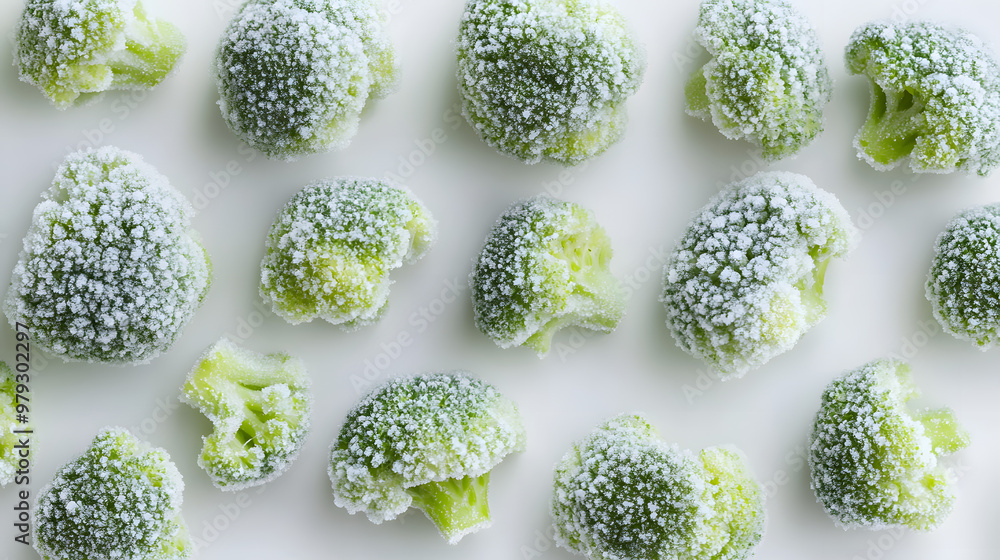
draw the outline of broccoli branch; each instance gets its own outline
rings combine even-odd
[[[171,23],[161,20],[150,20],[141,3],[137,2],[133,11],[135,21],[130,21],[125,30],[125,49],[110,56],[107,62],[113,73],[113,88],[144,88],[153,87],[165,78],[184,51],[184,38],[179,29]]]
[[[450,544],[455,544],[465,535],[490,525],[490,515],[487,497],[489,478],[489,471],[478,477],[467,476],[431,482],[405,490],[413,498],[413,505],[421,509],[438,528]]]
[[[908,89],[900,91],[887,90],[871,79],[872,100],[868,118],[859,132],[856,140],[858,147],[875,162],[882,165],[891,165],[912,152],[919,137],[926,125],[923,113],[925,104]]]

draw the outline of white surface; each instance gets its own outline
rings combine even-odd
[[[768,530],[756,557],[770,559],[938,558],[977,559],[995,555],[992,537],[1000,517],[1000,459],[995,434],[1000,416],[996,350],[985,354],[947,335],[921,336],[919,323],[932,320],[923,285],[935,237],[956,211],[999,198],[1000,173],[989,179],[876,172],[856,158],[850,141],[866,115],[869,95],[863,78],[846,76],[840,54],[852,30],[865,21],[908,14],[966,26],[993,45],[1000,45],[1000,5],[982,0],[851,0],[797,3],[818,29],[835,82],[825,133],[795,159],[771,167],[808,174],[820,187],[835,193],[864,230],[864,240],[848,261],[832,263],[826,279],[830,315],[792,350],[742,379],[722,384],[703,377],[704,366],[678,349],[666,330],[659,294],[662,259],[691,216],[737,168],[758,169],[745,143],[726,140],[708,124],[683,114],[683,84],[694,64],[684,62],[699,2],[619,1],[649,54],[645,84],[629,104],[631,123],[623,141],[585,167],[525,166],[486,147],[456,115],[453,45],[462,0],[398,0],[389,28],[403,60],[401,89],[368,110],[350,148],[285,165],[244,150],[220,119],[208,70],[212,50],[237,0],[149,1],[151,10],[180,25],[190,44],[178,72],[132,108],[130,93],[112,93],[96,105],[58,112],[32,87],[19,83],[9,63],[0,63],[0,160],[5,176],[0,187],[0,284],[6,285],[33,208],[60,160],[70,148],[108,142],[142,154],[193,201],[216,176],[234,175],[194,220],[215,265],[214,284],[204,305],[170,351],[147,366],[122,368],[51,361],[33,375],[37,442],[31,489],[34,495],[62,463],[80,454],[101,427],[121,424],[169,451],[186,480],[184,515],[195,537],[210,538],[213,521],[221,527],[201,558],[571,558],[546,538],[551,469],[570,444],[605,419],[622,411],[644,411],[667,439],[692,449],[732,442],[745,452],[758,479],[770,489]],[[414,341],[387,366],[385,375],[465,368],[493,383],[521,406],[529,431],[528,451],[509,458],[493,472],[490,494],[494,526],[449,547],[419,511],[379,527],[334,506],[326,471],[327,448],[358,394],[351,380],[404,332]],[[962,468],[956,509],[933,533],[844,531],[833,524],[812,496],[804,463],[794,453],[804,445],[824,385],[839,372],[891,352],[910,354],[914,375],[929,405],[950,405],[972,434],[973,445],[955,458]],[[447,137],[406,179],[440,222],[440,242],[421,262],[395,271],[389,310],[378,326],[347,334],[321,321],[295,327],[259,312],[258,271],[265,234],[278,208],[303,185],[322,176],[399,174],[400,158],[412,157],[437,128]],[[439,299],[452,281],[462,288],[480,244],[496,217],[513,201],[539,193],[548,183],[557,194],[592,208],[614,242],[613,270],[636,287],[625,318],[615,334],[583,338],[560,334],[552,355],[541,361],[528,349],[500,350],[474,328],[467,289],[451,304]],[[304,359],[315,382],[314,429],[292,470],[259,492],[251,489],[243,498],[216,490],[194,462],[210,422],[175,398],[184,377],[202,351],[225,332],[246,338],[245,346],[260,351],[285,350]],[[38,558],[33,550],[13,542],[15,486],[0,489],[0,558]],[[20,11],[20,1],[0,2],[0,30],[9,34]],[[0,326],[0,358],[13,363],[15,338],[4,320]],[[898,180],[906,191],[890,201],[884,194]],[[11,60],[10,44],[0,42],[0,61]]]

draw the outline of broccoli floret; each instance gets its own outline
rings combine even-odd
[[[846,255],[857,242],[860,234],[835,196],[816,187],[806,176],[784,172],[767,172],[733,183],[713,198],[692,221],[665,264],[663,301],[667,314],[667,324],[679,346],[693,356],[702,359],[725,377],[739,377],[791,348],[806,331],[825,317],[827,308],[822,289],[829,259]]]
[[[17,382],[14,374],[6,363],[0,361],[0,486],[4,486],[14,481],[19,461],[25,457],[19,456],[18,441],[21,436],[14,431],[31,429],[30,424],[22,424],[17,421]]]
[[[954,502],[954,476],[938,462],[940,457],[956,452],[969,444],[968,434],[959,426],[950,409],[911,411],[905,403],[918,395],[907,365],[895,360],[882,359],[871,362],[832,381],[825,390],[810,438],[809,460],[812,485],[818,500],[834,520],[846,528],[861,527],[877,530],[892,527],[906,526],[918,530],[930,530],[945,519]]]
[[[353,514],[362,510],[375,524],[394,519],[412,505],[422,510],[452,545],[465,535],[490,525],[487,489],[491,470],[509,453],[523,451],[525,444],[525,430],[517,407],[490,385],[463,372],[426,374],[392,380],[373,391],[350,411],[331,450],[330,476],[336,504]]]
[[[260,294],[276,314],[293,324],[310,321],[318,317],[350,329],[375,323],[388,305],[389,271],[422,258],[436,240],[436,222],[425,207],[406,188],[386,180],[362,178],[339,178],[311,183],[290,199],[279,213],[268,234],[265,256],[261,264]]]
[[[97,436],[84,454],[62,466],[52,481],[41,490],[34,511],[34,547],[45,560],[69,559],[112,560],[116,559],[177,560],[191,557],[192,546],[180,512],[183,487],[181,476],[165,450],[149,446],[122,428],[106,428]]]
[[[553,335],[561,328],[573,325],[604,332],[613,331],[624,314],[625,296],[620,283],[609,271],[612,250],[609,238],[590,211],[576,204],[541,195],[514,204],[500,217],[487,238],[470,277],[476,325],[502,348],[526,345],[542,356],[548,353]]]
[[[553,498],[551,504],[556,543],[570,551],[593,559],[616,560],[657,560],[679,558],[735,560],[749,557],[763,536],[765,514],[763,491],[753,479],[745,458],[738,450],[714,447],[703,450],[697,458],[690,452],[665,443],[650,424],[640,415],[620,415],[594,430],[587,439],[574,445],[556,467]]]
[[[464,117],[487,144],[530,165],[544,158],[567,165],[576,164],[603,152],[623,135],[627,119],[625,101],[639,89],[645,68],[645,51],[628,29],[624,18],[612,4],[604,0],[468,0],[461,22],[457,42],[457,75]]]
[[[21,81],[37,86],[60,110],[92,99],[109,90],[149,89],[160,83],[170,72],[185,50],[185,39],[177,27],[165,21],[148,17],[140,0],[79,0],[74,2],[55,0],[28,0],[15,31],[15,63],[19,69]]]
[[[953,30],[928,22],[895,23],[891,22],[873,22],[862,26],[853,33],[844,55],[849,73],[866,75],[871,83],[872,101],[867,120],[853,141],[860,157],[879,170],[891,169],[908,157],[911,169],[916,172],[948,173],[957,169],[969,174],[988,175],[1000,161],[1000,65],[979,38],[963,30]]]
[[[392,92],[399,71],[395,52],[389,41],[377,0],[249,0],[243,4],[226,29],[216,51],[214,66],[223,119],[239,138],[272,158],[290,161],[302,156],[346,147],[357,131],[361,113],[369,97],[383,97]]]
[[[212,421],[214,430],[211,435],[203,438],[204,444],[198,463],[209,475],[216,486],[223,490],[234,491],[266,483],[280,475],[294,460],[309,430],[311,403],[310,381],[302,361],[281,352],[265,355],[242,348],[224,338],[210,348],[190,373],[183,387],[180,400],[198,409]]]
[[[815,30],[804,17],[785,0],[702,0],[698,24],[692,36],[713,56],[711,60],[693,73],[686,86],[687,113],[711,122],[729,139],[745,138],[762,149],[763,159],[775,160],[794,154],[814,139],[823,129],[823,109],[830,99],[832,83]]]
[[[57,171],[52,185],[42,196],[42,202],[36,206],[3,307],[12,328],[18,321],[29,328],[37,346],[65,359],[120,364],[147,363],[169,347],[198,308],[210,285],[211,267],[208,256],[189,225],[193,210],[189,202],[159,173],[135,154],[111,146],[71,153]]]

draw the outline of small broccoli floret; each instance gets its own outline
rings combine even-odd
[[[948,173],[957,169],[969,174],[988,175],[1000,162],[1000,65],[979,38],[963,30],[953,30],[928,22],[895,23],[888,22],[871,22],[855,30],[846,49],[845,58],[849,73],[866,75],[871,83],[872,100],[868,118],[856,136],[854,143],[860,157],[879,170],[891,169],[908,158],[911,169],[916,172]]]
[[[804,17],[785,0],[703,0],[694,37],[712,56],[711,60],[693,73],[686,87],[687,113],[711,122],[729,139],[745,138],[762,149],[762,156],[768,160],[776,160],[794,154],[816,137],[823,129],[823,109],[830,99],[832,83],[815,30]]]
[[[135,559],[152,560],[177,560],[191,557],[192,546],[180,512],[183,487],[181,476],[165,450],[151,447],[121,428],[107,428],[98,435],[84,454],[61,467],[52,481],[40,491],[34,513],[34,547],[45,560],[89,559],[93,560]]]
[[[573,325],[604,332],[613,331],[624,314],[625,296],[619,281],[611,274],[609,267],[612,251],[610,240],[590,211],[574,203],[559,201],[545,194],[513,204],[497,221],[486,240],[470,278],[476,323],[480,330],[503,348],[526,345],[542,356],[548,353],[553,335],[561,328]]]
[[[260,294],[265,302],[271,304],[274,312],[292,324],[310,321],[318,317],[350,329],[375,323],[388,305],[389,271],[422,258],[436,240],[436,221],[408,189],[386,180],[350,178],[339,178],[311,183],[290,199],[279,213],[268,234],[265,256],[261,264]]]
[[[468,0],[457,38],[458,86],[466,119],[488,145],[532,165],[544,158],[571,166],[603,152],[623,135],[627,119],[625,101],[639,89],[645,68],[645,51],[628,29],[623,17],[611,3],[604,0]]]
[[[189,202],[159,173],[135,154],[111,146],[71,153],[57,171],[55,179],[36,208],[3,306],[11,327],[20,322],[29,328],[38,346],[64,359],[119,364],[147,363],[169,347],[198,308],[210,285],[211,269],[208,256],[189,225],[193,210]]]
[[[214,68],[220,99],[219,103],[224,120],[239,138],[272,158],[290,161],[307,155],[346,147],[357,131],[361,113],[369,97],[383,97],[393,90],[398,70],[396,55],[387,35],[378,2],[374,0],[248,0],[241,7],[224,32],[215,56]]]
[[[181,400],[200,410],[212,421],[214,430],[211,435],[203,438],[204,445],[198,462],[219,489],[234,491],[266,483],[280,475],[294,460],[309,430],[311,403],[310,381],[301,361],[283,353],[264,355],[239,347],[224,337],[210,348],[190,373],[182,389]]]
[[[677,449],[660,439],[654,427],[640,415],[620,415],[594,430],[587,439],[574,445],[556,467],[552,508],[556,544],[573,552],[597,560],[657,560],[684,558],[735,560],[749,557],[763,536],[765,514],[763,491],[753,479],[742,453],[734,449],[712,447],[703,450],[697,458],[689,451]]]
[[[816,187],[806,176],[784,172],[762,173],[732,184],[712,199],[695,217],[670,256],[664,269],[664,290],[662,299],[667,312],[667,324],[679,346],[691,355],[700,358],[726,377],[739,377],[791,348],[807,330],[826,316],[827,307],[822,291],[826,268],[831,257],[844,257],[858,241],[859,233],[835,196]]]
[[[392,380],[371,393],[350,411],[337,439],[332,446],[329,472],[336,504],[353,514],[361,510],[376,524],[395,518],[412,506],[422,509],[450,544],[455,544],[465,535],[490,525],[487,491],[490,472],[507,454],[525,449],[525,432],[518,408],[490,385],[461,372],[425,374]]]
[[[954,475],[938,462],[940,457],[956,452],[969,444],[968,434],[959,426],[950,409],[911,411],[905,403],[919,394],[910,376],[908,366],[898,361],[885,359],[871,362],[832,381],[825,390],[810,438],[809,460],[812,485],[818,499],[832,518],[846,528],[862,527],[874,530],[904,526],[919,530],[929,530],[942,522],[952,508],[954,500]]]
[[[18,384],[14,374],[6,363],[0,361],[0,486],[4,486],[14,481],[19,461],[26,458],[19,455],[18,439],[24,435],[15,434],[15,430],[30,430],[32,425],[19,423],[17,419],[17,388]],[[29,396],[21,393],[25,397]]]
[[[19,69],[21,81],[37,86],[60,110],[90,100],[108,90],[150,89],[160,83],[170,72],[185,50],[185,40],[178,28],[166,21],[149,18],[140,0],[80,0],[71,2],[58,0],[28,0],[15,30],[15,63]]]

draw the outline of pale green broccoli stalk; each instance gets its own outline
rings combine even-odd
[[[555,468],[554,493],[551,506],[557,545],[594,560],[660,560],[680,558],[735,560],[750,557],[763,536],[765,516],[763,491],[753,479],[745,458],[739,450],[714,447],[703,450],[697,458],[690,452],[665,443],[651,425],[640,415],[620,415],[594,430],[585,440],[574,445]]]
[[[122,428],[106,428],[97,436],[84,454],[62,466],[56,473],[54,479],[41,490],[34,511],[34,547],[45,560],[113,560],[118,559],[177,560],[191,557],[193,548],[181,515],[183,483],[181,476],[165,450],[149,446]]]
[[[15,430],[31,430],[31,424],[17,422],[17,407],[19,402],[30,403],[17,400],[17,387],[18,383],[13,372],[6,363],[0,361],[0,486],[5,486],[14,481],[19,461],[25,457],[19,456],[19,439],[25,435],[15,433]],[[21,393],[23,397],[28,397],[26,393]]]
[[[15,30],[15,64],[19,69],[21,81],[37,86],[60,110],[87,101],[108,90],[150,89],[160,83],[170,72],[186,49],[185,40],[179,29],[166,21],[149,18],[140,0],[81,0],[72,2],[56,0],[28,0]]]
[[[826,315],[827,305],[823,297],[824,276],[830,258],[843,257],[855,246],[860,235],[835,196],[816,187],[806,176],[783,172],[767,172],[731,184],[708,203],[691,222],[665,264],[663,301],[667,314],[667,324],[678,345],[692,356],[702,359],[726,378],[739,377],[793,347],[800,337]]]
[[[436,222],[425,207],[406,188],[388,181],[366,178],[339,178],[311,183],[290,199],[279,213],[268,234],[265,256],[261,264],[260,295],[276,314],[293,324],[310,321],[318,317],[349,330],[375,323],[388,305],[389,271],[422,258],[436,240]]]
[[[576,204],[541,195],[514,204],[500,217],[487,238],[470,277],[476,326],[502,348],[525,345],[535,350],[540,357],[548,353],[554,333],[563,327],[576,326],[603,332],[613,332],[624,314],[625,296],[620,283],[609,270],[612,249],[609,238],[590,211]]]
[[[220,98],[219,103],[224,120],[240,139],[272,158],[290,161],[308,155],[346,147],[357,131],[362,110],[370,97],[384,97],[394,90],[398,69],[395,51],[389,41],[377,0],[249,0],[244,3],[226,28],[216,51],[214,69]]]
[[[725,137],[732,139],[744,138],[761,148],[764,160],[776,160],[794,154],[814,139],[823,130],[823,109],[831,98],[832,83],[815,30],[791,4],[784,0],[702,0],[698,24],[693,35],[696,41],[708,50],[711,60],[693,73],[686,86],[687,112],[714,124]]]
[[[203,438],[204,444],[198,463],[209,475],[216,486],[223,490],[234,491],[267,483],[285,471],[298,454],[310,427],[311,398],[310,381],[302,361],[281,352],[265,355],[242,348],[224,338],[210,348],[193,369],[183,386],[180,400],[198,409],[213,422],[213,433]]]
[[[211,267],[207,254],[189,224],[194,212],[189,202],[159,173],[135,154],[111,146],[71,153],[56,172],[55,180],[36,207],[4,303],[4,311],[12,327],[18,322],[28,326],[37,346],[65,359],[118,364],[147,363],[170,346],[203,301],[211,281]]]
[[[874,530],[904,526],[919,530],[930,530],[943,521],[953,507],[955,479],[949,469],[939,463],[941,457],[955,452],[969,445],[969,436],[958,424],[950,409],[912,411],[905,403],[920,394],[911,379],[907,365],[895,360],[882,359],[871,362],[832,381],[825,389],[810,437],[809,462],[811,469],[811,484],[818,500],[835,521],[846,528],[861,527]]]
[[[634,38],[620,12],[606,0],[467,0],[457,39],[457,76],[464,117],[485,142],[500,151],[531,165],[545,159],[571,166],[602,153],[623,135],[627,121],[626,100],[640,88],[645,68],[645,54],[642,45]]]
[[[508,454],[524,450],[525,431],[518,407],[490,385],[463,372],[426,374],[392,380],[373,391],[350,411],[331,450],[330,476],[336,504],[353,514],[362,510],[376,525],[395,518],[412,506],[422,510],[452,545],[465,535],[490,525],[487,489],[491,470]]]
[[[867,120],[859,131],[854,142],[859,157],[880,170],[891,169],[908,158],[911,169],[916,172],[948,173],[955,170],[986,176],[1000,163],[1000,69],[994,56],[979,38],[963,30],[953,30],[928,22],[895,23],[886,21],[865,24],[853,33],[844,53],[849,73],[867,75],[871,86],[872,100]]]

